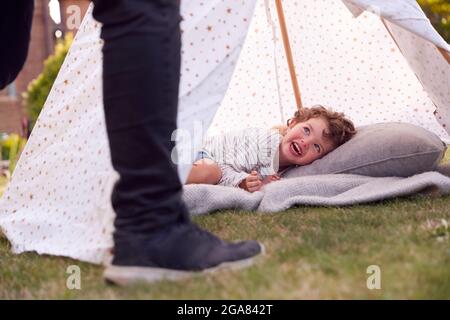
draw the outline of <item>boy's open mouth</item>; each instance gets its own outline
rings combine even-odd
[[[299,144],[295,142],[292,142],[290,146],[291,151],[294,155],[299,156],[303,155],[302,154],[302,150]]]

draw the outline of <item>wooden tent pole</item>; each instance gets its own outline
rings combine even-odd
[[[275,0],[278,15],[278,19],[280,24],[280,28],[286,56],[288,64],[291,80],[296,102],[298,110],[303,108],[300,90],[299,89],[298,81],[296,75],[294,62],[287,29],[284,13],[282,5],[282,0]]]

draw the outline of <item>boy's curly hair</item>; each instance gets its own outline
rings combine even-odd
[[[324,132],[324,137],[330,140],[336,148],[351,139],[356,134],[356,130],[353,122],[345,117],[344,113],[336,112],[330,109],[320,105],[317,105],[310,108],[303,108],[295,112],[294,117],[287,121],[287,126],[279,128],[282,135],[286,133],[287,128],[300,122],[304,122],[312,118],[322,118],[327,122],[328,128],[328,132]]]

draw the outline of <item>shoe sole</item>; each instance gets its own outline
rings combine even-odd
[[[128,286],[143,283],[149,284],[164,280],[174,281],[186,279],[201,275],[214,273],[219,271],[223,271],[227,270],[232,271],[240,270],[248,267],[252,265],[256,257],[260,255],[265,255],[265,248],[261,243],[261,253],[256,256],[247,259],[229,262],[225,262],[214,267],[198,271],[183,271],[170,269],[146,267],[139,267],[117,266],[111,265],[106,267],[103,276],[106,282],[122,286]]]

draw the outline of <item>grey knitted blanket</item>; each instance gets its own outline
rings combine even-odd
[[[191,213],[195,215],[204,214],[223,209],[236,209],[249,211],[270,212],[282,211],[294,206],[299,205],[340,206],[359,204],[417,194],[450,195],[450,178],[437,172],[426,172],[408,178],[396,177],[384,177],[380,178],[346,174],[337,174],[310,176],[286,179],[268,184],[260,191],[250,193],[238,188],[209,185],[188,185],[184,187],[184,199]]]

